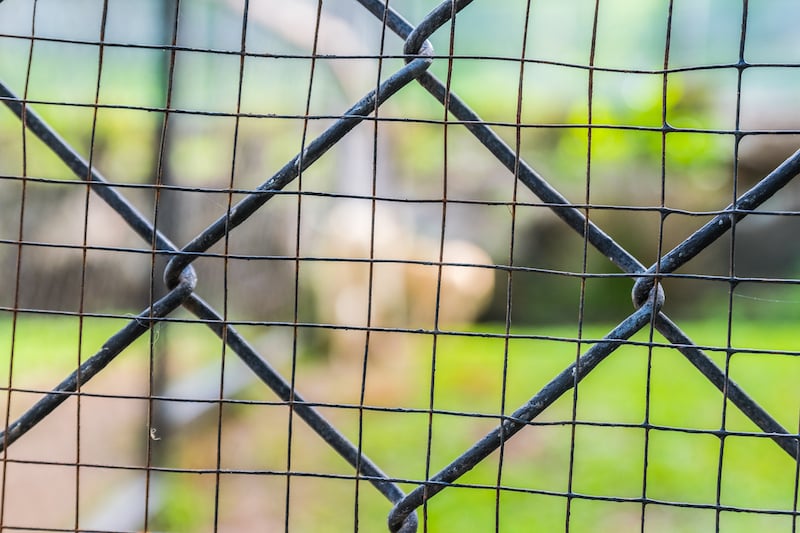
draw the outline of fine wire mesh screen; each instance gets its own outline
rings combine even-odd
[[[793,180],[800,170],[800,5],[788,0],[571,0],[444,1],[316,0],[0,0],[0,402],[3,421],[0,485],[0,529],[10,531],[789,531],[798,528],[800,249],[800,188]]]

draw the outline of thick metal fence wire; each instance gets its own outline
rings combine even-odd
[[[777,294],[755,300],[792,302],[793,275],[741,274],[736,270],[742,254],[751,253],[736,233],[745,218],[794,220],[792,181],[800,173],[800,151],[791,149],[755,179],[746,181],[740,164],[749,139],[783,139],[788,147],[800,132],[795,124],[743,126],[743,94],[749,77],[761,72],[785,72],[785,78],[774,79],[796,94],[797,59],[750,60],[747,27],[764,14],[757,2],[701,3],[708,12],[707,26],[696,20],[692,32],[712,35],[712,20],[733,20],[738,39],[729,40],[723,55],[729,60],[676,64],[670,55],[682,16],[683,2],[652,2],[649,32],[660,36],[653,48],[664,56],[659,68],[604,65],[596,57],[603,41],[614,37],[600,32],[605,19],[628,8],[606,1],[575,4],[575,21],[588,21],[581,61],[550,59],[546,42],[533,33],[538,17],[545,19],[549,3],[446,1],[436,6],[358,0],[335,16],[320,2],[304,12],[298,7],[269,2],[204,2],[209,25],[237,31],[239,47],[203,47],[191,43],[191,25],[202,19],[193,10],[198,2],[165,2],[163,12],[155,12],[167,39],[147,42],[108,39],[106,32],[114,17],[146,15],[109,0],[99,3],[99,39],[76,38],[36,27],[46,2],[7,0],[0,5],[0,20],[27,20],[28,29],[4,24],[0,40],[28,52],[21,72],[8,51],[6,61],[0,60],[0,99],[17,119],[8,129],[15,141],[0,147],[1,158],[19,160],[16,172],[4,165],[0,179],[6,184],[4,208],[16,214],[0,237],[6,271],[2,304],[3,349],[9,374],[3,384],[2,487],[0,488],[0,530],[125,531],[171,527],[181,530],[325,528],[325,517],[316,526],[300,526],[304,514],[338,500],[337,491],[352,494],[351,508],[335,508],[332,513],[347,516],[352,530],[373,530],[375,514],[382,514],[389,532],[446,530],[607,530],[613,528],[665,531],[697,527],[726,531],[761,529],[796,531],[800,435],[775,414],[775,401],[764,407],[756,400],[770,385],[753,390],[733,380],[734,359],[751,353],[766,363],[780,357],[784,378],[798,372],[792,346],[775,347],[766,338],[777,333],[765,328],[763,344],[748,349],[736,345],[739,322],[734,308],[742,287],[779,287]],[[23,322],[35,316],[78,318],[78,365],[60,383],[46,391],[23,380]],[[645,388],[637,391],[638,421],[619,422],[579,417],[579,384],[621,351],[635,349],[639,355],[631,365],[645,367]],[[159,368],[160,327],[202,326],[219,338],[222,358],[214,359],[210,397],[199,386],[186,396],[172,393],[163,368]],[[147,404],[145,459],[125,462],[93,458],[85,449],[92,437],[81,432],[92,414],[86,404],[95,398]],[[723,139],[727,158],[722,182],[729,200],[708,208],[686,208],[670,191],[692,185],[685,180],[674,185],[671,154],[677,139]],[[229,183],[221,187],[179,183],[170,174],[177,163],[192,162],[169,154],[177,135],[204,128],[204,121],[232,120],[233,151],[227,152]],[[447,342],[460,339],[485,351],[487,341],[501,341],[500,387],[495,389],[494,411],[478,413],[464,396],[462,409],[443,397],[448,381],[465,379],[458,365],[445,364]],[[367,286],[364,323],[340,323],[324,316],[308,317],[304,283],[311,283],[306,268],[349,264]],[[376,294],[394,281],[378,278],[378,270],[392,265],[434,269],[434,320],[424,326],[380,321]],[[494,330],[449,327],[442,315],[446,269],[459,268],[491,273],[498,280],[493,315],[501,326]],[[80,254],[77,310],[25,304],[27,255],[48,249]],[[669,383],[668,401],[679,404],[698,375],[719,391],[710,416],[717,427],[691,422],[691,411],[672,425],[658,422],[650,411],[659,353],[680,354],[696,371],[658,378]],[[102,157],[101,113],[159,117],[157,141],[143,148],[123,118],[118,136],[126,149],[154,160],[151,182],[120,181],[99,170],[103,165],[120,170]],[[66,522],[39,522],[38,513],[30,505],[24,513],[14,493],[25,493],[24,483],[12,473],[25,467],[68,467],[74,472],[72,513]],[[160,83],[167,88],[158,106],[113,102],[103,93],[116,59],[127,53],[158,54],[166,73]],[[169,451],[159,455],[167,426],[177,433],[196,431],[167,416],[168,406],[201,404],[216,420],[210,429],[217,453],[212,468],[170,464]],[[96,71],[88,76],[93,86],[93,101],[57,99],[57,86],[49,93],[35,84],[47,85],[46,77],[35,78],[40,49],[73,46],[94,53]],[[135,287],[144,309],[127,308],[123,314],[93,310],[87,296],[92,281],[92,258],[103,252],[120,266],[118,284],[124,285],[123,263],[147,257],[143,274],[148,282]],[[515,287],[528,274],[577,281],[577,329],[567,336],[549,320],[532,334],[515,321],[519,308],[565,307],[559,295],[551,299],[517,293]],[[387,131],[400,131],[396,157],[422,161],[426,157],[441,158],[443,177],[438,197],[415,196],[378,185],[384,170],[378,156]],[[247,75],[274,62],[302,61],[310,70],[306,87],[299,79],[269,79],[293,92],[304,91],[304,114],[251,112],[245,107],[247,92],[255,90]],[[341,339],[351,352],[343,364],[355,388],[352,402],[323,397],[339,378],[333,374],[307,397],[302,389],[307,333]],[[271,150],[281,139],[263,138],[258,148],[242,149],[248,125],[294,120],[300,150],[256,187],[239,184],[248,153]],[[77,217],[82,235],[75,245],[29,235],[40,211],[25,211],[40,190],[62,191],[67,182],[88,186],[78,211],[65,211],[67,217]],[[380,234],[380,213],[384,205],[430,205],[439,211],[426,228],[436,234],[433,258],[398,257],[389,250],[400,247],[400,238]],[[222,496],[227,478],[282,479],[284,488],[272,484],[274,499],[284,501],[276,523],[225,521],[225,505],[235,505]],[[229,441],[233,424],[223,424],[225,408],[284,408],[285,418],[252,419],[263,431],[287,432],[286,450],[261,451],[267,456],[249,464]],[[87,525],[92,471],[119,471],[144,474],[137,495],[122,503],[134,520]],[[188,94],[201,94],[217,77],[236,76],[233,109],[193,107],[174,95],[181,80],[181,57],[231,59],[236,66],[189,83]],[[315,113],[317,84],[325,84],[322,63],[376,65],[374,84],[361,87],[362,96],[341,114]],[[534,224],[544,223],[545,210],[558,218],[547,221],[557,240],[572,238],[560,230],[567,227],[581,242],[576,267],[527,262],[523,251],[529,243],[516,225],[523,213],[537,212]],[[722,306],[684,295],[683,314],[691,325],[699,314],[722,325],[726,339],[699,344],[665,313],[665,287],[683,282],[723,287]],[[690,109],[696,122],[674,121],[676,87],[688,93],[687,75],[718,74],[735,88],[725,106],[727,126],[703,124],[703,105],[713,106],[724,99],[713,94]],[[405,372],[425,371],[422,405],[411,407],[391,399],[368,402],[375,358],[428,360],[428,366],[390,366],[388,383],[374,386],[389,389]],[[371,150],[356,155],[366,160],[370,183],[366,194],[351,194],[344,175],[331,189],[314,183],[321,175],[340,172],[325,158],[356,132],[366,133]],[[580,104],[571,110],[548,110],[553,120],[526,118],[526,106],[538,94],[527,89],[547,82],[546,73],[576,72],[582,81]],[[135,350],[137,339],[148,339],[147,393],[97,392],[90,383],[112,371],[115,359]],[[700,466],[698,437],[712,439],[712,470],[689,482],[711,487],[704,494],[659,488],[658,454],[683,453],[676,462]],[[642,123],[632,115],[617,121],[598,95],[606,77],[638,82],[652,87],[649,118]],[[788,481],[772,484],[781,493],[772,500],[749,501],[733,489],[746,483],[726,471],[731,462],[788,473]],[[305,219],[333,232],[321,240],[333,247],[342,236],[360,235],[365,225],[351,206],[368,205],[366,255],[353,259],[343,247],[308,254],[302,240]],[[90,243],[87,234],[102,229],[89,211],[96,195],[143,241],[143,247]],[[378,49],[349,55],[328,54],[324,28],[345,19],[356,19],[356,33],[376,30]],[[495,257],[490,265],[472,259],[448,258],[446,232],[509,241],[504,258]],[[242,318],[231,295],[236,285],[246,283],[251,299],[268,300],[280,291],[290,294],[290,319]],[[604,316],[615,321],[602,334],[589,333],[588,307],[618,309],[619,291],[597,295],[590,290],[595,282],[629,282],[633,305],[629,314]],[[293,418],[297,417],[351,466],[333,473],[304,469],[303,447],[296,441],[311,439]],[[57,416],[63,403],[76,405],[74,435],[56,431],[45,434],[49,447],[74,449],[74,461],[37,456],[35,433]],[[250,253],[235,240],[248,226],[260,226],[259,232],[283,235],[290,243],[290,254]],[[557,469],[561,483],[550,486],[535,478],[550,459],[536,454],[549,429],[566,429],[557,445],[567,458]],[[547,351],[557,344],[573,354],[560,369],[533,376],[515,375],[514,357],[548,359]],[[297,46],[310,45],[301,54],[260,52],[252,33],[258,19]],[[612,203],[596,201],[604,150],[615,148],[620,154],[615,172],[634,176],[628,182],[611,182]],[[620,243],[629,242],[641,214],[657,218],[648,254],[658,258],[651,263]],[[594,474],[582,469],[576,443],[585,428],[598,430],[587,447],[606,450],[605,466]],[[162,483],[170,474],[209,477],[215,481],[212,500],[192,501],[190,487]],[[234,263],[288,265],[289,277],[262,278],[258,285],[235,275]],[[108,317],[126,322],[100,346],[89,347],[84,321]],[[513,35],[517,56],[462,52],[476,49],[481,42],[505,40],[504,25],[513,23],[523,29]],[[91,132],[87,139],[59,130],[59,113],[88,111]],[[490,192],[477,199],[458,197],[458,179],[471,165],[479,166],[478,189]],[[401,431],[380,446],[365,444],[371,437],[370,421],[385,415]],[[688,173],[708,174],[708,144],[689,144]],[[315,199],[345,205],[351,219],[314,218]],[[77,179],[41,174],[35,158],[56,156]],[[188,493],[186,515],[169,523],[165,492]],[[411,353],[388,343],[380,354],[381,334],[425,339]],[[608,434],[633,431],[642,438],[635,459]],[[703,272],[702,256],[722,247],[727,263],[721,272]],[[625,154],[638,149],[635,138],[655,142],[648,164],[634,163]],[[197,350],[190,336],[169,331],[170,349],[187,353]],[[205,299],[203,263],[224,264],[221,283],[214,279]],[[288,199],[295,201],[294,218],[266,219],[263,214]],[[504,209],[510,226],[479,221],[484,207]],[[259,384],[247,377],[235,392],[228,381],[237,366],[234,354]],[[493,105],[511,110],[513,121],[485,119],[475,110],[478,106],[492,114]],[[679,238],[665,237],[673,219],[688,220],[694,226]],[[419,124],[440,131],[440,144],[414,139]],[[466,85],[458,79],[458,64],[472,62],[479,74]],[[327,91],[351,95],[349,73],[332,81]],[[513,376],[527,384],[522,404],[506,389]],[[331,269],[321,279],[332,289],[345,284],[345,273]],[[422,467],[404,471],[393,455],[422,458]],[[181,208],[171,198],[204,196],[216,200]],[[797,409],[796,389],[780,390],[785,402],[777,410]],[[263,329],[289,332],[288,344],[272,344]],[[465,437],[447,421],[461,418],[476,422]],[[616,487],[633,464],[637,490]],[[614,229],[603,229],[604,213],[630,219]],[[425,420],[420,438],[412,438],[404,420]],[[337,490],[309,489],[311,496],[292,489],[307,480]],[[551,149],[537,150],[526,147],[526,138],[551,140]],[[502,91],[491,76],[509,75],[516,90]],[[565,153],[560,140],[579,137],[582,150]],[[600,397],[625,386],[606,376]],[[647,197],[657,199],[639,206],[630,193],[650,188]],[[734,452],[738,439],[758,444],[745,454]],[[499,16],[500,35],[479,36]],[[213,508],[206,523],[196,521],[201,506]],[[223,445],[242,460],[224,464]],[[338,298],[342,295],[321,288],[314,298]],[[689,190],[688,196],[710,196],[701,185]],[[433,118],[414,118],[434,102]],[[786,47],[800,49],[791,27]],[[387,501],[374,503],[366,483]],[[295,28],[275,13],[293,13]],[[673,453],[659,441],[661,434],[671,438]],[[510,191],[511,198],[499,200],[491,191]],[[171,453],[191,456],[191,444]],[[604,145],[600,138],[609,133],[620,137]],[[151,207],[138,194],[144,191],[155,201]],[[550,416],[559,400],[570,405]],[[577,478],[604,478],[595,486]],[[257,9],[276,10],[260,20]],[[689,411],[710,409],[707,404],[687,407]],[[335,43],[347,39],[334,27]],[[777,231],[765,223],[753,231]],[[794,248],[792,240],[779,241],[782,248]],[[46,352],[29,356],[51,362]],[[520,447],[513,446],[523,435],[531,435]],[[477,143],[458,136],[466,130]],[[742,414],[749,422],[729,422]],[[182,131],[179,120],[193,119]],[[437,438],[449,444],[439,452]],[[619,32],[633,21],[619,21]],[[617,271],[598,265],[598,257]],[[275,396],[265,400],[265,385]],[[692,264],[699,264],[700,273],[691,273]],[[772,34],[782,30],[777,18]],[[189,238],[180,236],[203,226]],[[566,32],[570,39],[579,37],[577,32]],[[113,439],[105,437],[106,446],[113,447]]]

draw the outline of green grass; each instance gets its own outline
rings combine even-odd
[[[504,447],[499,493],[496,489],[500,459],[497,452],[458,480],[464,486],[447,489],[430,500],[425,510],[429,531],[535,531],[563,531],[567,518],[567,489],[580,496],[570,500],[570,531],[639,530],[642,504],[611,500],[640,498],[646,485],[646,496],[656,501],[645,507],[645,531],[700,531],[718,528],[722,531],[792,531],[792,517],[754,512],[762,509],[792,511],[797,471],[791,458],[767,438],[748,435],[720,438],[704,432],[722,427],[723,397],[677,350],[626,345],[615,352],[579,385],[577,396],[571,390]],[[381,385],[367,391],[368,405],[406,408],[406,412],[323,407],[319,410],[354,442],[361,432],[363,449],[389,476],[419,481],[443,468],[498,423],[496,418],[482,416],[514,411],[577,356],[577,343],[553,339],[440,336],[436,343],[434,379],[432,339],[418,336],[402,365],[372,362],[366,380],[399,384],[395,390]],[[283,406],[263,404],[226,405],[222,410],[223,435],[220,459],[223,469],[262,469],[263,476],[224,474],[219,497],[221,523],[234,522],[248,498],[266,502],[262,508],[282,528],[285,499],[289,411]],[[74,368],[77,356],[78,320],[19,316],[14,347],[14,386],[53,384]],[[789,430],[796,431],[800,397],[797,393],[800,365],[792,355],[735,353],[729,360],[730,375]],[[352,479],[293,476],[290,488],[290,524],[292,531],[354,530],[355,485]],[[166,530],[205,530],[211,515],[191,510],[213,508],[216,476],[178,473],[170,475],[170,499],[156,526]],[[295,370],[299,389],[309,400],[336,403],[356,403],[360,378],[351,366],[304,358]],[[171,373],[177,377],[195,366],[217,360],[222,347],[202,325],[174,325],[164,339],[158,333],[154,341],[171,359]],[[165,464],[178,469],[216,468],[217,413],[169,438]],[[291,442],[292,471],[350,476],[353,470],[295,417]],[[800,346],[794,323],[735,322],[731,342],[737,348],[798,351]],[[358,517],[360,531],[382,531],[390,505],[363,481],[359,486]],[[147,335],[108,368],[109,375],[126,368],[123,379],[146,380],[150,343]],[[84,319],[82,358],[93,352],[124,320]],[[727,324],[709,321],[680,324],[698,344],[726,346]],[[0,370],[7,383],[11,321],[0,321]],[[755,426],[728,403],[724,426],[732,431],[758,432]],[[515,334],[573,338],[577,330],[573,326],[514,330]],[[269,342],[254,341],[286,376],[290,371],[289,359],[271,351]],[[248,388],[243,398],[270,402],[275,396],[258,382]],[[585,339],[601,338],[610,327],[599,325],[584,328]],[[705,507],[716,504],[718,489],[720,504],[753,511],[719,513]],[[708,352],[720,366],[725,364],[723,352]],[[660,429],[632,428],[647,419]],[[427,415],[431,397],[434,409],[455,413]],[[130,375],[130,361],[138,361],[139,374]],[[499,334],[501,328],[481,326],[481,330]],[[690,508],[671,505],[682,501],[699,506]],[[579,424],[572,428],[573,408]],[[244,334],[257,338],[253,327]],[[646,332],[634,338],[646,342]],[[404,491],[415,485],[401,482]]]

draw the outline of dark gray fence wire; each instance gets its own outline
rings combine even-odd
[[[323,133],[306,144],[304,150],[240,202],[219,214],[218,219],[183,246],[178,246],[158,230],[118,190],[41,118],[31,106],[0,81],[0,98],[29,131],[33,133],[128,224],[157,253],[170,258],[163,277],[169,292],[135,317],[74,372],[3,431],[1,447],[5,450],[101,371],[128,346],[181,306],[206,324],[262,381],[327,443],[355,468],[359,477],[368,481],[394,505],[388,517],[388,530],[410,532],[418,529],[417,511],[433,496],[455,485],[461,477],[498,449],[586,376],[634,334],[649,326],[661,333],[713,385],[794,460],[800,457],[800,440],[761,407],[738,385],[660,309],[665,297],[659,282],[701,253],[800,174],[800,151],[796,152],[699,229],[648,268],[587,217],[584,206],[574,205],[519,155],[519,150],[506,144],[459,96],[448,90],[448,85],[428,71],[436,56],[427,38],[449,24],[472,1],[445,1],[414,27],[380,0],[358,0],[381,24],[404,39],[405,64],[347,110]],[[594,344],[539,391],[534,391],[529,401],[501,419],[500,424],[451,462],[407,493],[388,475],[319,413],[248,341],[196,292],[201,283],[191,264],[270,201],[276,193],[295,180],[350,131],[377,114],[377,109],[405,86],[418,82],[461,124],[526,187],[590,245],[635,281],[632,291],[634,312]],[[741,74],[749,65],[741,55],[736,66]],[[664,123],[663,134],[680,130]],[[646,505],[647,498],[634,500]]]

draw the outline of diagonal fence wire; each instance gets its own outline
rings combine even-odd
[[[222,317],[200,298],[192,293],[197,281],[190,263],[235,227],[243,222],[278,191],[287,185],[382,103],[429,68],[432,50],[423,36],[416,57],[344,113],[341,119],[317,138],[254,193],[232,208],[180,251],[151,226],[127,201],[108,185],[106,180],[70,147],[11,91],[0,82],[0,98],[37,136],[59,156],[76,175],[90,182],[94,191],[119,213],[134,230],[147,241],[154,241],[158,251],[178,252],[165,270],[165,279],[171,292],[133,320],[73,373],[2,432],[2,450],[37,424],[107,365],[124,349],[156,323],[182,304],[200,318],[207,321],[212,330],[229,345],[248,367],[283,400],[290,403],[297,414],[303,419],[330,445],[392,502],[398,501],[404,495],[373,463],[311,407],[305,405],[303,398],[229,325],[225,325]],[[419,38],[425,30],[431,33],[447,21],[450,7],[440,9],[427,26],[414,35]],[[403,531],[416,531],[416,518],[406,520]]]
[[[800,149],[737,201],[667,254],[656,264],[648,269],[573,206],[530,166],[526,163],[463,102],[432,74],[426,73],[417,81],[443,105],[447,105],[450,112],[526,186],[544,202],[551,205],[552,211],[613,263],[629,274],[641,274],[633,288],[632,297],[636,306],[642,306],[648,299],[658,278],[673,272],[714,242],[738,221],[765,202],[800,173]],[[800,440],[785,437],[789,432],[741,389],[661,311],[659,304],[654,325],[700,372],[722,392],[765,433],[772,434],[774,441],[794,459],[800,458]],[[501,426],[434,476],[431,481],[440,484],[420,486],[392,511],[389,521],[391,530],[397,531],[410,511],[418,507],[448,484],[453,482],[499,447],[520,428],[505,429]],[[397,22],[390,28],[406,39],[407,46],[414,47],[413,28],[399,17],[389,17]],[[568,389],[554,387],[552,382],[529,401],[540,404],[542,395],[551,403]],[[377,1],[358,0],[377,17],[383,19],[383,4]],[[642,323],[634,329],[625,329],[627,338],[646,324]],[[575,384],[585,374],[573,374]],[[616,339],[617,329],[605,339]],[[563,383],[563,373],[553,381]],[[519,410],[526,414],[530,412],[524,406]],[[535,414],[521,419],[530,421]],[[572,372],[570,367],[563,372]]]
[[[171,292],[151,308],[143,312],[57,387],[2,432],[3,449],[33,427],[77,390],[79,383],[85,383],[93,377],[127,346],[148,330],[158,318],[162,318],[184,303],[185,307],[202,319],[209,321],[210,326],[274,392],[285,401],[292,402],[294,409],[325,441],[335,449],[392,501],[398,500],[403,494],[395,485],[386,481],[386,476],[366,457],[312,408],[304,406],[304,400],[289,385],[230,325],[225,325],[222,317],[192,292],[197,281],[188,261],[173,279],[167,276]],[[113,188],[103,186],[109,183],[79,156],[31,110],[0,82],[0,96],[5,104],[80,177],[89,176],[95,191],[115,209],[144,239],[156,241],[161,250],[180,252],[158,232],[127,202]],[[265,185],[264,189],[268,192],[278,185],[284,186],[301,171],[301,159],[308,166],[383,101],[409,81],[431,62],[423,59],[415,62],[390,78],[347,112],[344,118],[314,142],[300,155],[285,166],[283,171]],[[228,216],[208,231],[213,236],[216,228],[228,226]],[[249,196],[262,204],[271,196],[265,194]],[[416,520],[409,520],[408,531],[416,530]],[[244,209],[238,206],[231,210],[231,219],[236,212],[243,213]],[[213,238],[201,236],[200,241],[208,243]],[[180,255],[176,257],[198,257],[195,255]]]
[[[0,98],[29,128],[132,227],[141,237],[172,258],[163,274],[170,293],[141,313],[73,373],[2,433],[2,448],[6,448],[105,367],[113,358],[156,323],[182,305],[209,326],[234,351],[251,370],[319,434],[330,445],[395,505],[387,520],[391,531],[415,531],[417,526],[415,510],[489,456],[583,378],[630,337],[649,324],[675,346],[723,394],[794,459],[800,455],[798,440],[752,399],[660,310],[665,298],[658,280],[666,278],[731,229],[736,223],[763,204],[800,173],[800,150],[793,155],[709,222],[648,268],[606,234],[516,153],[483,120],[429,71],[434,52],[427,39],[472,1],[444,1],[415,27],[379,0],[357,0],[404,40],[407,64],[344,113],[340,119],[260,187],[230,209],[183,247],[177,248],[130,205],[114,188],[4,85],[0,84]],[[544,202],[566,224],[635,281],[632,293],[636,310],[512,414],[502,419],[501,425],[407,495],[299,395],[234,328],[194,292],[198,282],[191,264],[219,240],[239,226],[394,94],[416,80],[480,141],[514,176]]]

